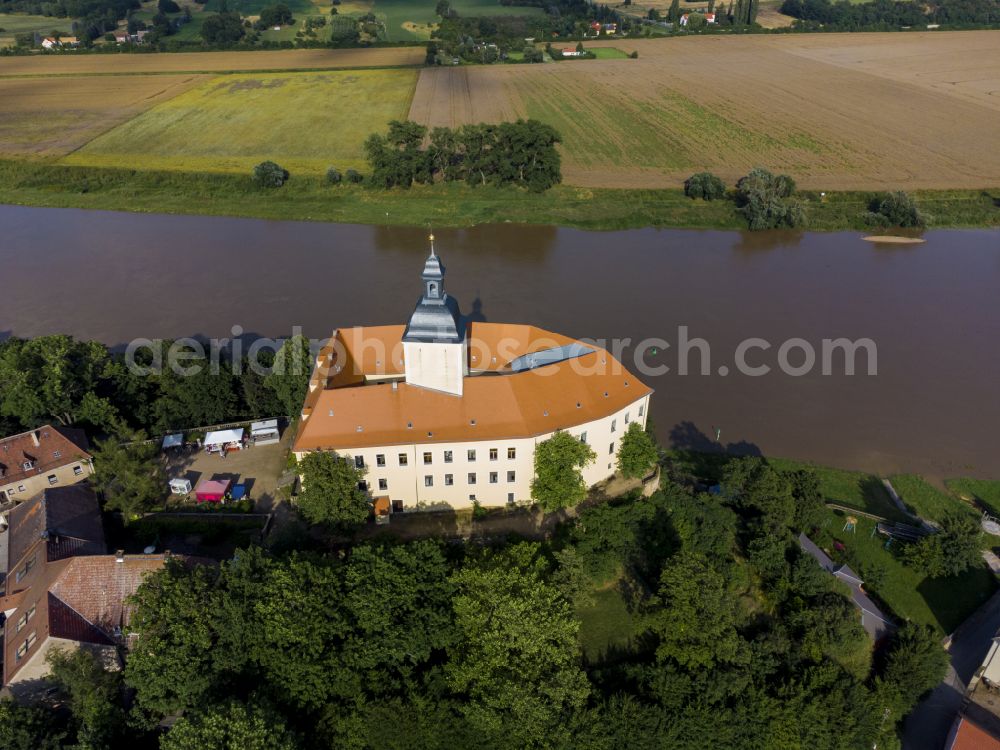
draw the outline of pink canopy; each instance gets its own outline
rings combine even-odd
[[[231,482],[230,480],[204,480],[199,483],[195,489],[196,500],[199,502],[220,502],[225,496],[229,489]]]

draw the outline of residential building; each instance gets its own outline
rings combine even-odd
[[[0,504],[9,501],[24,501],[37,495],[50,487],[70,485],[84,480],[93,473],[92,456],[85,450],[86,442],[82,434],[72,431],[63,432],[49,425],[37,429],[0,439]]]
[[[128,624],[130,612],[126,602],[149,572],[163,568],[166,555],[107,555],[98,499],[83,485],[47,489],[40,495],[13,508],[9,514],[6,587],[0,606],[5,615],[3,685],[16,693],[33,691],[49,672],[46,657],[52,648],[72,649],[85,648],[96,654],[109,668],[120,665],[119,653],[124,644],[122,630]]]
[[[645,426],[652,391],[629,372],[604,348],[529,325],[471,322],[461,316],[458,304],[444,289],[445,269],[433,248],[422,273],[423,292],[407,325],[337,329],[319,354],[312,373],[293,450],[299,458],[312,451],[334,451],[367,470],[364,487],[375,496],[391,498],[392,511],[498,505],[529,500],[536,445],[561,429],[590,444],[597,459],[582,471],[588,486],[614,475],[620,441],[631,421]]]

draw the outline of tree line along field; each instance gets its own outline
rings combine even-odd
[[[361,146],[371,132],[384,130],[390,120],[406,118],[416,80],[416,71],[401,69],[283,73],[277,74],[236,74],[208,79],[200,85],[161,104],[98,137],[62,160],[64,164],[100,167],[127,167],[195,172],[248,172],[263,159],[273,159],[295,174],[321,174],[331,167],[365,170]]]
[[[1000,129],[995,127],[1000,100],[991,94],[1000,86],[1000,32],[947,33],[692,37],[673,40],[617,40],[605,44],[640,53],[637,60],[568,61],[550,65],[477,67],[423,70],[410,117],[431,126],[533,116],[556,127],[563,135],[564,177],[568,183],[588,187],[673,187],[693,172],[709,168],[731,181],[757,164],[791,173],[803,186],[821,189],[952,188],[993,186],[1000,182]]]

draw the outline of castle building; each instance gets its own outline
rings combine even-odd
[[[605,349],[529,325],[471,322],[462,317],[457,301],[444,290],[445,267],[434,251],[433,247],[422,272],[423,292],[407,324],[337,329],[318,354],[308,388],[293,449],[298,459],[313,451],[335,451],[366,470],[364,488],[383,503],[387,497],[393,511],[494,506],[530,500],[536,445],[562,430],[591,445],[597,459],[582,471],[588,486],[614,475],[622,436],[633,422],[645,426],[652,392]]]

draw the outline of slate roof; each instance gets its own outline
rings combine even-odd
[[[862,624],[873,640],[877,641],[895,629],[895,625],[877,606],[863,590],[863,580],[846,564],[836,564],[816,545],[804,533],[799,535],[798,541],[803,550],[815,558],[822,568],[844,582],[850,590],[852,601],[861,613]]]
[[[105,553],[106,547],[98,501],[92,491],[83,484],[48,488],[41,494],[14,507],[9,514],[8,572],[13,573],[18,565],[31,551],[35,544],[41,541],[45,543],[47,561],[52,562],[72,555]]]

